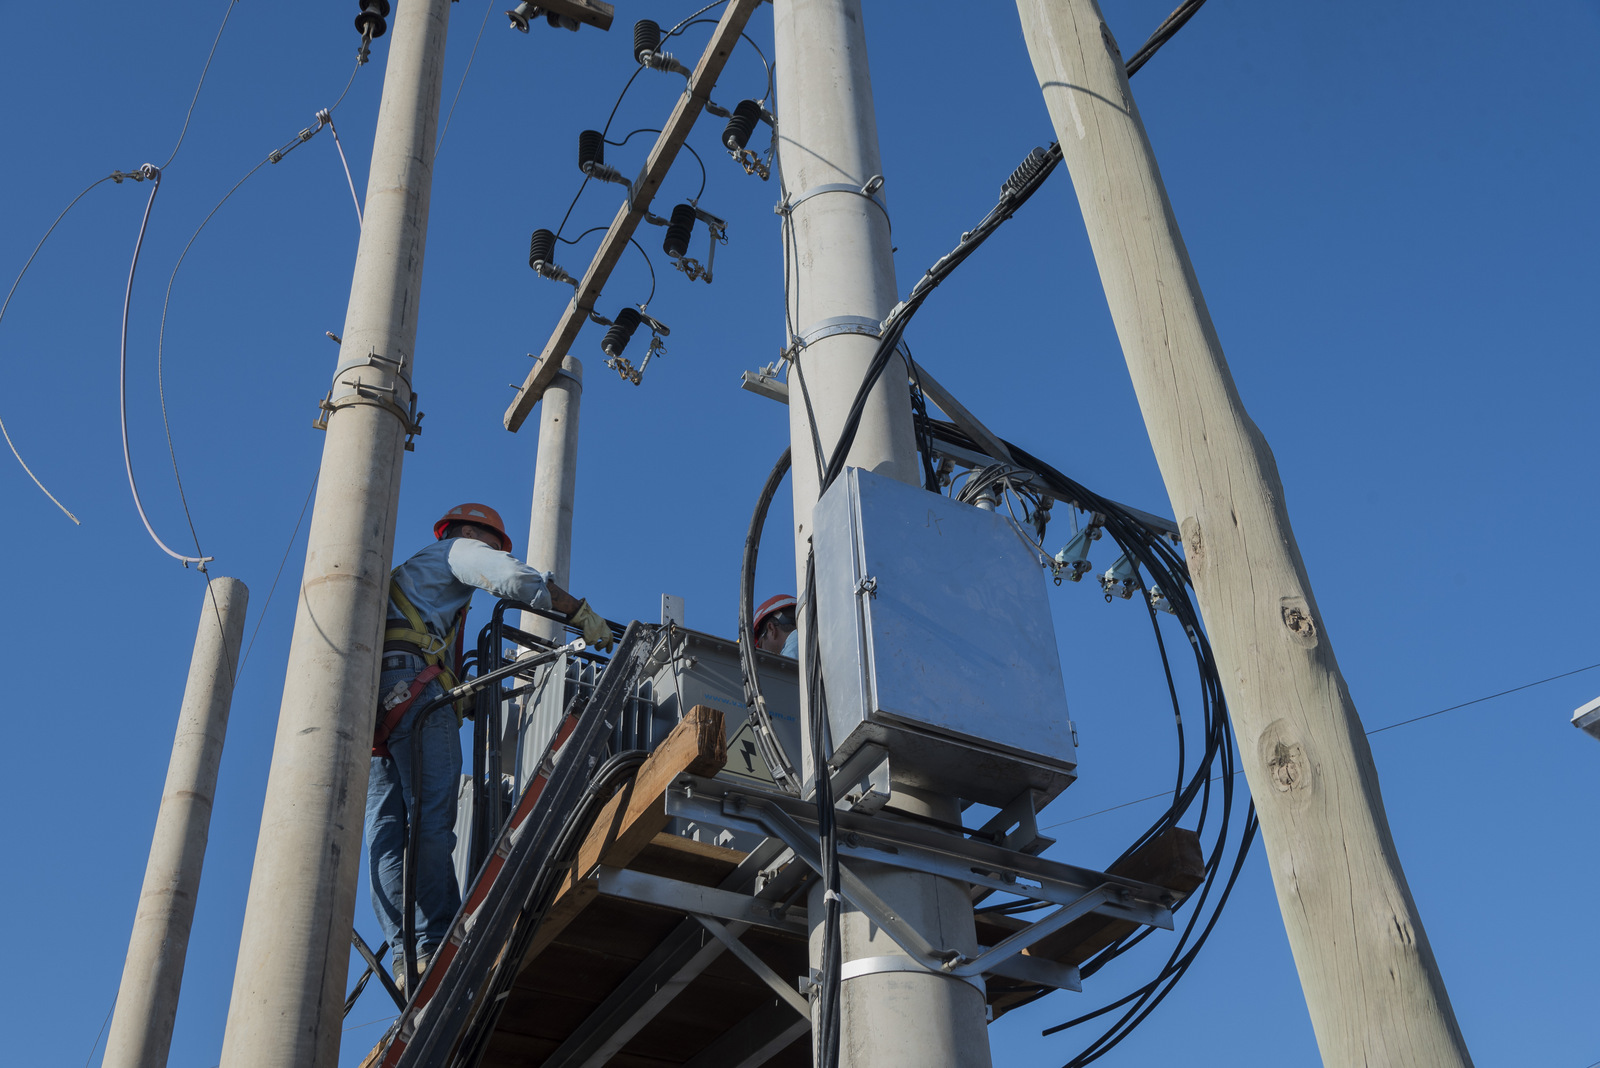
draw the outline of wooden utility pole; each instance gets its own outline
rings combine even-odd
[[[1341,675],[1292,532],[1273,455],[1239,399],[1126,79],[1121,54],[1094,0],[1017,0],[1023,32],[1075,188],[1112,316],[1182,537],[1199,604],[1218,663],[1280,906],[1325,1065],[1466,1067],[1471,1061],[1396,852],[1365,733]]]
[[[413,424],[413,363],[447,25],[452,0],[406,0],[397,7],[375,136],[365,212],[334,383],[327,402],[326,439],[221,1061],[226,1068],[333,1068],[338,1057],[388,590],[404,442]]]
[[[778,158],[787,215],[784,252],[791,328],[800,344],[789,378],[797,577],[802,588],[820,477],[813,447],[812,414],[824,449],[833,448],[877,346],[878,325],[898,300],[860,0],[774,0],[776,90],[780,114]],[[850,906],[841,913],[842,960],[869,968],[843,983],[839,1064],[844,1068],[986,1068],[990,1063],[983,996],[974,986],[914,964],[884,930]],[[975,953],[974,921],[966,884],[920,873],[861,863],[858,874],[913,927],[939,932],[949,946]],[[914,484],[918,481],[915,435],[904,368],[896,364],[870,392],[848,463]],[[918,794],[895,786],[894,806],[952,823],[961,817],[956,798]],[[820,885],[811,894],[812,967],[821,966],[823,897]],[[801,377],[810,403],[802,402]]]
[[[235,578],[219,577],[208,581],[165,784],[102,1068],[164,1068],[167,1062],[206,847],[216,783],[226,733],[248,601],[248,588]]]

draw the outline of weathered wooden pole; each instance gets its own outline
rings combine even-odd
[[[206,847],[217,778],[228,721],[248,600],[248,588],[235,578],[217,577],[207,584],[171,756],[102,1068],[164,1068],[167,1062]]]
[[[1389,830],[1368,742],[1340,672],[1291,529],[1274,456],[1238,396],[1129,88],[1120,52],[1094,0],[1017,0],[1024,36],[1073,181],[1113,318],[1155,453],[1177,518],[1202,613],[1219,666],[1245,771],[1258,812],[1278,899],[1325,1065],[1464,1066],[1471,1062]]]

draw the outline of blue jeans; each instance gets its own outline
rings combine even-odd
[[[372,904],[389,944],[398,950],[402,943],[403,868],[409,813],[420,823],[420,846],[416,864],[416,927],[419,956],[430,956],[444,940],[461,902],[452,859],[459,779],[462,765],[457,718],[447,705],[430,714],[422,728],[420,761],[421,783],[420,807],[411,792],[413,729],[416,715],[444,694],[436,679],[423,690],[387,739],[391,757],[372,757],[365,816]],[[399,682],[409,682],[426,666],[420,657],[386,652],[380,682],[380,724],[383,716],[381,700]],[[390,667],[401,660],[404,667]]]

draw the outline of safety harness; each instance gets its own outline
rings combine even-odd
[[[453,668],[460,662],[463,627],[467,611],[466,605],[457,613],[447,634],[441,639],[429,630],[421,614],[392,578],[388,592],[391,602],[400,609],[407,625],[390,625],[384,632],[383,652],[403,652],[419,656],[427,666],[408,684],[403,682],[379,699],[381,716],[375,731],[372,755],[390,757],[387,739],[426,687],[437,678],[447,691],[458,684]],[[466,698],[454,707],[459,725],[463,717]]]

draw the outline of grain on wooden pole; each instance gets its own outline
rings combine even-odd
[[[1268,444],[1244,409],[1224,357],[1125,76],[1121,54],[1094,0],[1017,0],[1024,36],[1070,172],[1130,374],[1182,535],[1201,610],[1217,658],[1285,924],[1323,1059],[1327,1065],[1464,1066],[1471,1062],[1387,824],[1371,753],[1326,633],[1288,518],[1280,479]]]

